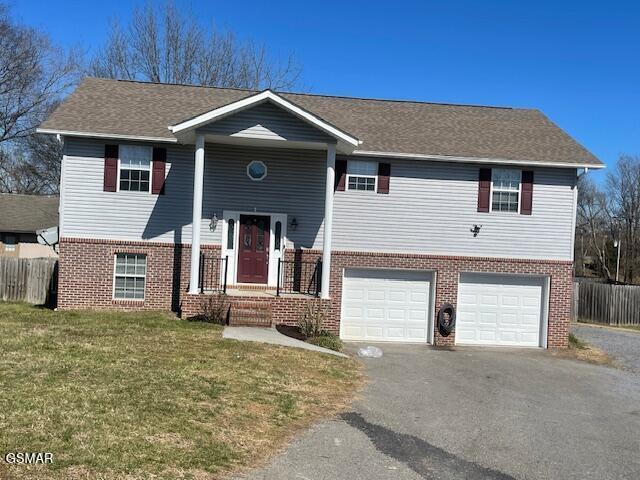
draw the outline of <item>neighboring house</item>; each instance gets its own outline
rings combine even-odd
[[[44,245],[39,243],[36,231],[58,226],[58,212],[59,200],[58,196],[46,196],[11,194],[0,194],[0,256],[7,256],[25,258],[50,257],[56,257],[57,254],[52,246]]]
[[[234,311],[270,312],[274,322],[296,323],[311,294],[318,293],[329,311],[327,326],[347,340],[556,347],[567,345],[572,289],[572,261],[578,174],[604,165],[537,110],[425,103],[145,83],[87,78],[37,131],[63,136],[59,308],[173,309],[188,317],[197,313],[203,297],[226,287]],[[443,337],[437,326],[437,313],[445,302],[457,307],[455,333]]]

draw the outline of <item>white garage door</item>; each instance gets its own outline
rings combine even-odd
[[[346,270],[343,284],[341,326],[341,338],[348,340],[355,340],[405,342],[424,342],[428,341],[429,325],[429,297],[432,274],[428,272],[419,272],[380,270],[358,270]]]
[[[490,274],[476,274],[468,273],[461,275],[459,287],[455,336],[457,344],[522,346],[540,346],[542,313],[545,278]]]

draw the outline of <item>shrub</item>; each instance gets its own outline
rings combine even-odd
[[[329,332],[325,331],[322,335],[310,338],[307,341],[312,344],[339,352],[342,351],[343,344],[339,337]]]
[[[298,327],[305,338],[309,338],[318,337],[322,335],[326,332],[323,327],[325,321],[328,315],[328,307],[319,300],[310,300],[306,305],[302,316],[298,322]]]
[[[197,318],[205,322],[223,325],[227,324],[227,318],[230,306],[226,294],[222,293],[214,293],[213,295],[208,295],[201,301],[200,308],[200,312]]]

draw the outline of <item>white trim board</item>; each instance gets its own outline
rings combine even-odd
[[[43,134],[51,134],[76,137],[98,138],[122,140],[142,141],[171,143],[178,143],[177,138],[170,138],[146,136],[141,136],[122,134],[110,134],[91,132],[74,131],[51,129],[36,128],[36,133]]]
[[[425,160],[449,162],[468,163],[497,164],[528,166],[535,166],[555,168],[585,168],[600,169],[607,167],[603,164],[598,165],[561,162],[549,162],[529,160],[515,160],[485,157],[470,157],[437,155],[391,152],[372,151],[362,150],[354,150],[350,155],[357,156],[362,156],[419,160]]]

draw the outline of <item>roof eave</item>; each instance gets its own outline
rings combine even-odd
[[[78,137],[91,138],[110,139],[153,142],[164,143],[178,143],[178,139],[165,137],[143,136],[123,134],[77,131],[46,128],[37,128],[35,133]]]
[[[497,164],[510,165],[533,166],[560,168],[578,168],[599,169],[606,168],[606,164],[600,163],[596,164],[590,163],[555,162],[515,159],[507,159],[484,157],[451,156],[394,152],[387,152],[360,150],[353,150],[352,155],[376,157],[381,157],[405,159],[424,160],[463,163]]]

